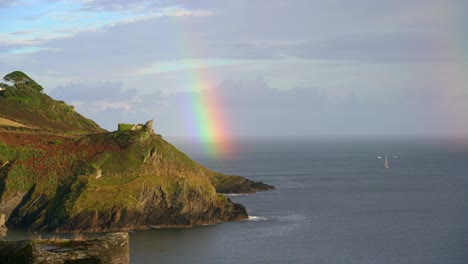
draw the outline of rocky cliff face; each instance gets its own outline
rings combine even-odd
[[[11,158],[5,161],[11,164],[0,168],[1,199],[0,204],[4,205],[0,210],[9,216],[7,222],[11,227],[49,230],[61,232],[88,231],[92,232],[141,229],[157,226],[172,227],[190,227],[195,225],[212,224],[223,221],[241,220],[247,218],[246,209],[241,205],[235,204],[217,192],[210,181],[210,176],[216,174],[196,163],[150,130],[142,130],[94,134],[75,138],[53,136],[33,135],[25,133],[0,133],[0,142],[7,142]],[[21,145],[29,143],[27,148]]]

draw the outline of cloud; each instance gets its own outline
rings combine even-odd
[[[61,100],[86,101],[110,100],[113,101],[132,101],[136,95],[136,89],[124,90],[122,82],[98,82],[90,84],[76,83],[71,83],[66,85],[62,85],[57,87],[51,92],[51,96],[52,96]]]
[[[366,32],[350,34],[336,34],[313,40],[293,41],[268,41],[260,42],[256,41],[246,42],[235,42],[211,44],[211,53],[221,56],[236,58],[263,59],[275,59],[280,60],[286,57],[292,57],[304,59],[346,61],[397,62],[456,60],[467,59],[468,56],[460,57],[460,53],[453,52],[453,45],[456,40],[445,32],[407,31],[399,32]]]
[[[37,52],[44,49],[42,47],[38,47],[30,46],[28,47],[23,47],[13,48],[9,50],[9,53],[14,54],[25,54]]]
[[[356,89],[342,94],[341,98],[334,97],[319,87],[300,87],[287,90],[278,90],[271,87],[261,77],[254,80],[241,82],[237,81],[225,81],[214,91],[220,99],[222,112],[226,113],[229,122],[232,122],[233,133],[244,135],[341,135],[410,135],[414,134],[433,135],[447,132],[453,124],[445,120],[450,113],[446,111],[445,105],[457,104],[462,101],[456,102],[450,97],[440,99],[440,91],[428,91],[427,87],[407,87],[401,90],[397,90],[390,86],[385,86],[396,96],[390,97],[370,97]]]
[[[134,13],[151,14],[147,17],[176,16],[204,16],[212,14],[212,11],[204,9],[200,9],[200,7],[187,8],[183,5],[178,4],[177,1],[159,1],[137,0],[132,1],[120,0],[81,0],[82,6],[80,10],[91,12],[112,12],[127,13],[132,12]]]
[[[70,83],[66,85],[59,85],[50,92],[51,97],[58,100],[62,100],[74,106],[82,114],[91,118],[104,127],[111,130],[119,123],[124,122],[132,122],[136,123],[141,122],[145,119],[149,119],[145,113],[145,108],[159,101],[159,95],[155,93],[148,97],[140,98],[135,89],[124,89],[123,82],[117,82],[103,81],[95,83]]]
[[[245,111],[271,111],[275,112],[279,110],[283,111],[289,108],[295,108],[299,109],[303,108],[314,109],[318,109],[322,107],[327,98],[319,92],[318,88],[295,88],[287,90],[280,90],[270,87],[262,77],[258,77],[253,80],[243,81],[227,80],[218,85],[214,93],[222,99],[223,104],[228,110],[241,109]]]
[[[126,11],[130,10],[135,11],[141,11],[150,6],[152,1],[142,0],[135,0],[131,1],[121,0],[82,0],[83,10],[92,11],[104,11],[102,10],[110,11],[108,10],[115,11]]]
[[[193,9],[190,10],[180,6],[166,5],[162,6],[155,6],[144,1],[139,2],[137,1],[67,1],[35,1],[18,4],[0,2],[0,7],[10,7],[7,11],[0,10],[0,24],[8,25],[0,29],[0,37],[4,44],[22,46],[47,44],[55,39],[72,38],[82,32],[92,32],[106,30],[113,27],[161,17],[189,17],[208,16],[212,14],[209,10]]]
[[[138,75],[151,74],[164,73],[182,71],[190,70],[193,71],[197,71],[201,69],[216,67],[220,67],[236,65],[246,63],[242,60],[226,59],[188,59],[186,60],[179,60],[171,61],[156,63],[150,65],[146,67],[135,70],[134,73]]]
[[[327,90],[320,87],[303,87],[280,91],[272,88],[261,79],[246,82],[228,81],[221,84],[219,93],[222,100],[223,109],[233,123],[233,127],[237,133],[245,135],[326,135],[334,136],[361,135],[433,135],[449,134],[451,130],[457,128],[459,133],[468,133],[468,128],[465,120],[449,109],[459,109],[468,98],[468,93],[452,96],[440,96],[448,92],[425,86],[396,88],[391,85],[382,84],[391,96],[369,97],[368,93],[355,89],[342,93],[340,98],[330,95]]]
[[[293,45],[285,49],[288,55],[304,58],[317,59],[377,61],[387,62],[396,61],[417,61],[440,60],[457,60],[459,56],[447,51],[447,43],[450,37],[442,33],[414,32],[378,32],[380,33],[352,34],[348,34],[332,37],[322,40],[307,42],[300,44]]]
[[[82,5],[84,10],[93,11],[140,11],[147,10],[170,9],[179,9],[183,8],[186,10],[195,10],[200,8],[204,8],[216,6],[218,4],[217,1],[208,0],[204,0],[196,1],[196,4],[192,1],[180,1],[176,0],[162,1],[136,0],[131,1],[119,0],[81,0]]]
[[[15,0],[0,0],[0,9],[3,8],[7,8],[15,5],[19,2],[21,1]]]

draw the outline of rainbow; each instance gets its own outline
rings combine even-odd
[[[439,125],[445,126],[454,137],[462,137],[468,130],[468,119],[466,115],[468,111],[466,100],[468,84],[466,58],[467,60],[466,47],[467,41],[464,28],[460,28],[460,24],[458,20],[465,15],[457,5],[450,2],[441,2],[432,5],[428,8],[432,9],[430,13],[434,14],[433,19],[438,22],[441,27],[447,29],[444,33],[445,37],[439,40],[437,50],[440,56],[449,60],[444,63],[440,63],[438,67],[433,67],[431,75],[438,88],[435,100],[439,101],[444,98],[437,106],[439,111],[444,114],[444,120],[439,120]]]
[[[190,132],[191,136],[195,137],[198,143],[202,144],[204,153],[212,157],[222,157],[232,151],[233,147],[230,140],[228,124],[226,116],[223,112],[221,98],[217,92],[216,84],[207,67],[203,65],[199,65],[191,69],[189,74],[190,94],[185,103],[185,115],[184,120]],[[187,26],[181,26],[183,18],[174,19],[174,21],[181,30],[184,33],[179,36],[178,44],[183,56],[187,58],[202,58],[201,52],[196,35],[191,33]]]
[[[442,133],[447,133],[456,138],[466,138],[468,129],[468,105],[467,101],[468,93],[468,67],[467,63],[468,57],[468,39],[466,36],[466,29],[461,21],[465,17],[464,10],[461,6],[453,1],[437,1],[426,5],[422,8],[419,6],[409,9],[398,17],[392,17],[392,21],[408,22],[423,17],[430,23],[436,24],[438,28],[443,29],[437,33],[443,36],[434,42],[434,58],[444,58],[432,64],[429,70],[422,68],[423,76],[427,76],[427,80],[438,87],[433,93],[433,104],[427,106],[435,109],[441,116],[434,124],[436,129],[442,129]],[[429,15],[430,20],[427,20]]]
[[[189,99],[187,103],[188,109],[186,109],[187,116],[186,119],[190,128],[190,133],[196,137],[199,142],[203,145],[204,152],[212,157],[218,157],[223,156],[232,150],[228,134],[229,134],[227,122],[220,103],[220,99],[217,93],[213,83],[204,70],[199,69],[193,73],[191,82],[192,86],[191,88],[196,90],[190,93]]]

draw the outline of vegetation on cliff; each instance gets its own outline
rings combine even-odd
[[[5,118],[23,125],[27,127],[39,129],[42,131],[52,131],[66,133],[82,134],[89,133],[101,132],[105,131],[94,122],[86,118],[75,112],[73,106],[68,105],[62,101],[55,101],[43,92],[43,88],[23,72],[15,71],[5,76],[4,79],[7,83],[0,83],[0,118]]]
[[[238,176],[227,176],[210,170],[197,163],[153,132],[152,122],[131,127],[127,125],[114,132],[105,132],[93,122],[81,116],[63,102],[57,102],[41,92],[42,88],[23,73],[16,72],[4,78],[14,85],[2,84],[4,88],[0,97],[0,116],[35,128],[0,128],[0,213],[7,214],[7,226],[37,230],[43,229],[62,232],[85,231],[98,232],[149,228],[154,226],[167,227],[186,227],[248,218],[246,211],[242,205],[232,203],[229,199],[218,193],[249,192],[269,189],[273,187],[260,183],[255,183]],[[16,109],[4,111],[3,105],[15,105]],[[37,113],[39,121],[33,120]],[[44,111],[36,109],[49,109]]]

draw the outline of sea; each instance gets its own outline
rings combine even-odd
[[[182,140],[171,142],[192,158],[207,167],[223,173],[239,175],[276,186],[276,190],[246,195],[230,195],[229,199],[246,206],[250,216],[249,220],[185,229],[155,229],[130,233],[130,253],[131,263],[191,263],[246,263],[283,264],[287,263],[360,264],[468,264],[468,142],[461,140],[437,139],[374,139],[252,138],[243,138],[235,142],[235,150],[218,156],[208,155],[198,146]],[[386,155],[389,167],[383,167]]]

